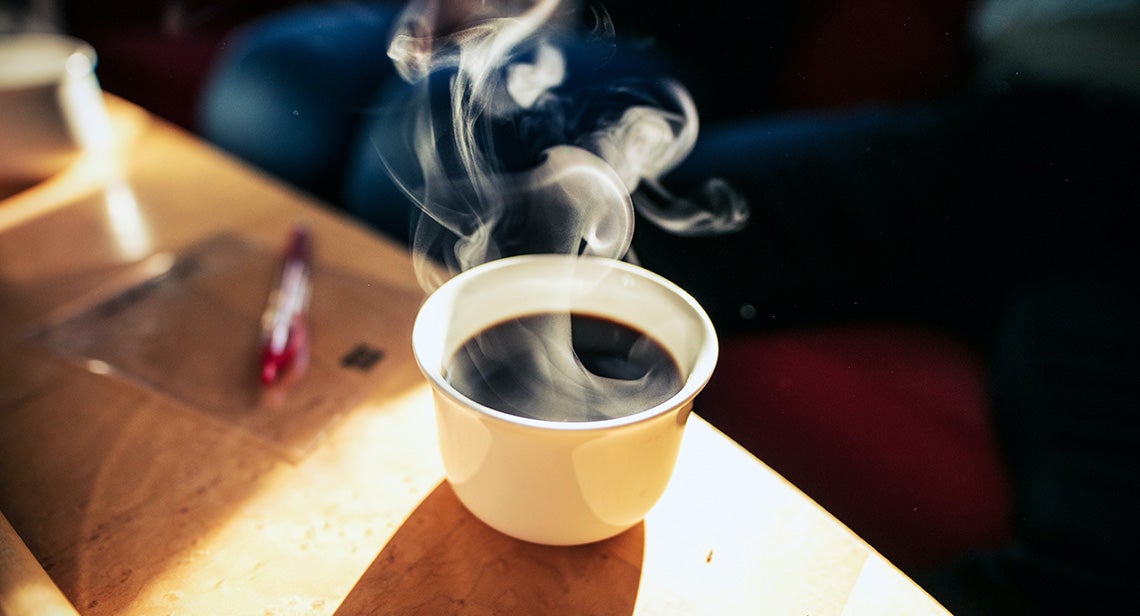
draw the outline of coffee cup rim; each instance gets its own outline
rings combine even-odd
[[[66,34],[47,32],[26,32],[0,37],[0,67],[6,67],[0,70],[0,91],[16,91],[58,83],[70,76],[83,76],[93,71],[97,62],[97,55],[93,47],[86,41]],[[29,65],[28,58],[35,55],[42,56],[40,62]]]
[[[713,373],[719,354],[719,345],[715,329],[707,313],[692,296],[670,280],[643,267],[608,257],[555,254],[536,254],[505,257],[473,267],[453,276],[428,295],[414,321],[412,339],[413,352],[419,369],[430,382],[436,392],[444,395],[461,405],[475,410],[484,415],[510,424],[547,430],[578,432],[582,431],[605,430],[649,421],[673,409],[682,409],[681,422],[688,416],[686,408],[705,386]],[[669,291],[687,305],[699,323],[703,340],[682,387],[665,401],[641,411],[615,418],[592,421],[560,421],[524,417],[497,410],[479,403],[462,394],[443,378],[442,369],[428,369],[422,342],[433,325],[424,321],[425,307],[474,277],[483,276],[491,270],[515,267],[539,261],[564,262],[569,259],[603,265],[640,277]]]

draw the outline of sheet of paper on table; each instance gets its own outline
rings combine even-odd
[[[319,264],[319,246],[313,273],[310,318],[312,345],[308,369],[289,389],[276,392],[264,390],[258,380],[261,350],[260,318],[280,264],[279,252],[235,236],[217,235],[174,255],[161,271],[81,307],[32,333],[33,338],[93,371],[128,380],[259,437],[294,463],[307,454],[352,406],[360,401],[384,374],[386,350],[411,341],[396,337],[385,323],[396,315],[407,315],[423,298]]]

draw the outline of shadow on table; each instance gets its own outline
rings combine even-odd
[[[638,592],[644,547],[644,523],[612,538],[583,546],[549,546],[533,544],[504,535],[481,522],[464,508],[447,482],[442,482],[416,509],[365,572],[341,606],[336,615],[425,613],[441,614],[477,611],[492,613],[559,613],[632,614]]]

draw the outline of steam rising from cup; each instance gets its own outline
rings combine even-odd
[[[391,176],[421,211],[411,238],[421,284],[429,291],[441,284],[421,265],[429,257],[455,273],[501,257],[529,253],[583,254],[637,261],[631,250],[636,208],[643,218],[675,234],[716,234],[740,228],[748,221],[748,207],[743,198],[726,184],[712,179],[698,194],[681,198],[669,193],[659,180],[689,154],[697,137],[698,121],[694,104],[682,84],[652,75],[626,75],[598,81],[616,48],[614,28],[605,12],[594,7],[587,25],[576,2],[563,0],[507,0],[473,3],[444,0],[414,0],[401,13],[390,41],[389,54],[400,76],[412,86],[413,101],[402,109],[393,129],[402,131],[406,152],[379,152]],[[588,67],[587,86],[567,87],[567,48],[584,40],[597,51],[597,66]]]

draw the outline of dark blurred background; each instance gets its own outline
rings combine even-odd
[[[610,14],[620,39],[658,46],[678,64],[683,82],[691,89],[703,122],[714,122],[750,114],[840,107],[863,102],[891,102],[928,99],[957,88],[969,73],[972,59],[962,24],[972,3],[966,0],[804,0],[797,2],[746,1],[663,3],[644,0],[610,0],[598,5]],[[210,70],[225,47],[226,37],[255,18],[290,8],[319,3],[290,0],[105,0],[2,0],[6,17],[0,18],[0,29],[55,28],[89,41],[99,53],[98,75],[104,88],[192,131],[195,127],[195,108]]]

